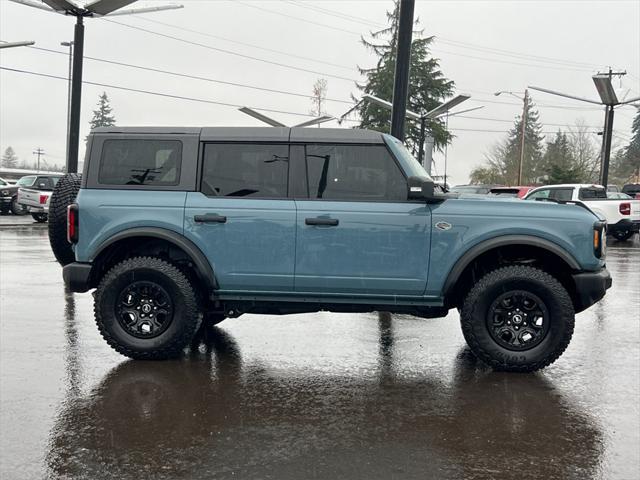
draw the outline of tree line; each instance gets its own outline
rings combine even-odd
[[[559,129],[550,140],[545,140],[539,120],[539,116],[534,104],[530,102],[524,134],[525,146],[524,152],[522,181],[524,185],[570,183],[598,183],[601,164],[601,140],[580,121],[565,130]],[[513,185],[517,183],[520,160],[522,133],[522,120],[519,115],[505,138],[495,144],[485,156],[483,165],[474,168],[470,175],[470,182],[477,184],[498,184]],[[638,109],[632,128],[633,136],[628,146],[618,149],[611,161],[609,178],[610,183],[619,185],[633,181],[639,175],[640,163],[640,109]]]

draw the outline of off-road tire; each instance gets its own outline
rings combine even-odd
[[[621,241],[625,241],[629,239],[636,233],[630,230],[616,230],[611,233],[611,234],[616,240]]]
[[[47,222],[48,218],[48,215],[45,213],[31,213],[32,217],[35,221],[39,223],[43,223]]]
[[[99,331],[108,344],[116,351],[130,358],[148,360],[160,360],[174,358],[180,355],[184,348],[188,346],[200,326],[202,319],[197,295],[187,276],[171,263],[156,257],[134,257],[118,263],[107,272],[100,282],[94,295],[94,314]],[[173,314],[171,322],[165,330],[157,336],[150,338],[138,338],[126,331],[117,318],[116,309],[119,296],[125,287],[135,281],[148,281],[156,283],[166,290],[173,304]]]
[[[81,185],[81,174],[70,173],[61,178],[56,185],[50,200],[49,213],[49,239],[52,250],[57,261],[63,266],[75,261],[75,255],[73,251],[72,246],[67,239],[67,207],[74,202]]]
[[[483,276],[469,292],[464,302],[460,316],[463,335],[472,352],[479,358],[496,370],[519,372],[532,372],[543,368],[554,362],[566,349],[573,335],[575,315],[572,301],[567,291],[557,279],[549,274],[535,267],[515,265],[499,268]],[[516,290],[530,292],[542,300],[549,314],[549,325],[547,333],[539,343],[527,350],[516,351],[505,348],[494,340],[487,325],[487,318],[491,304],[503,293]]]
[[[11,204],[11,212],[15,215],[26,215],[28,212],[26,208],[17,202],[17,197],[14,197]]]

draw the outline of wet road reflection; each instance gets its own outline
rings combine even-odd
[[[66,404],[52,428],[46,463],[50,475],[73,478],[103,478],[106,468],[112,478],[139,478],[142,472],[150,478],[208,478],[233,474],[243,478],[385,478],[411,476],[439,478],[485,478],[489,475],[504,478],[598,478],[599,458],[602,451],[602,434],[594,419],[566,400],[542,376],[498,374],[485,370],[465,348],[457,355],[452,383],[446,384],[437,378],[401,379],[391,375],[383,380],[335,376],[273,375],[261,368],[242,364],[242,355],[232,336],[217,328],[181,361],[157,363],[126,361],[111,370],[91,393]]]
[[[455,311],[445,319],[425,320],[383,313],[366,315],[322,314],[281,317],[242,316],[200,335],[180,360],[165,362],[131,362],[111,351],[99,336],[92,321],[91,296],[65,292],[45,236],[22,231],[18,234],[0,231],[1,254],[0,287],[0,478],[139,479],[277,478],[600,479],[633,479],[640,470],[640,377],[640,243],[610,250],[608,262],[616,283],[603,302],[578,317],[575,336],[567,352],[556,364],[538,374],[524,375],[491,372],[464,347]]]

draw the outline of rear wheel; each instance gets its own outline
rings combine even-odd
[[[52,250],[58,262],[63,266],[75,261],[75,255],[71,245],[67,239],[67,208],[70,204],[74,203],[81,184],[81,175],[73,173],[66,175],[59,180],[51,196],[49,211],[50,216],[49,225],[49,239]]]
[[[14,215],[24,215],[28,213],[27,208],[24,206],[18,203],[17,198],[18,197],[14,197],[11,204],[11,210]]]
[[[539,269],[526,266],[509,266],[488,273],[475,285],[466,297],[461,313],[462,330],[467,343],[475,355],[497,370],[524,372],[535,371],[551,364],[564,352],[573,334],[575,315],[572,302],[565,288],[554,277]]]
[[[123,355],[136,359],[166,359],[178,356],[190,342],[200,326],[201,318],[196,294],[188,278],[173,264],[155,257],[136,257],[123,261],[112,268],[103,278],[96,291],[94,303],[95,319],[100,332],[110,346]]]
[[[35,221],[39,223],[43,223],[47,222],[48,218],[48,215],[45,213],[31,213],[32,217]]]
[[[634,232],[630,230],[616,230],[611,233],[617,241],[625,241],[631,238],[635,232]]]

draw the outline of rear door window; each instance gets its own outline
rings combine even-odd
[[[98,179],[99,183],[104,185],[159,186],[173,186],[179,184],[182,156],[182,142],[175,140],[156,140],[134,139],[118,140],[104,140]]]
[[[306,146],[306,161],[309,197],[313,199],[370,201],[407,201],[407,182],[393,158],[384,145],[341,145],[317,144]]]
[[[556,189],[552,189],[549,197],[558,201],[571,201],[573,192],[573,188],[558,188]]]
[[[607,194],[605,188],[581,188],[579,191],[579,199],[582,200],[607,199]]]
[[[287,198],[288,192],[289,146],[280,144],[206,144],[204,151],[204,161],[201,188],[202,193],[208,196],[270,198]]]

